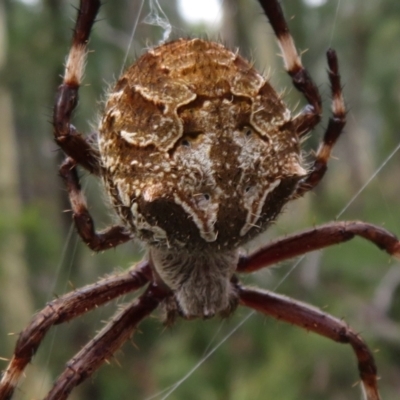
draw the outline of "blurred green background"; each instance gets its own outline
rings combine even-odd
[[[54,0],[19,1],[1,0],[0,10],[0,357],[10,357],[19,331],[27,325],[32,315],[55,296],[97,280],[101,276],[126,269],[142,256],[141,246],[128,244],[102,254],[93,254],[78,239],[72,227],[66,195],[56,170],[63,156],[53,143],[50,123],[53,100],[69,46],[77,2]],[[330,96],[326,73],[325,50],[332,45],[338,52],[345,95],[349,111],[346,130],[335,150],[325,179],[314,192],[288,206],[277,224],[250,246],[254,248],[272,238],[335,219],[359,219],[378,224],[400,235],[400,152],[396,153],[363,191],[353,198],[400,142],[400,4],[398,0],[360,0],[313,2],[287,0],[282,2],[298,49],[304,53],[302,59],[320,88],[325,104],[324,120],[304,146],[308,155],[317,147],[329,114]],[[284,399],[360,399],[356,363],[350,348],[260,315],[252,315],[236,330],[250,312],[239,308],[231,319],[188,322],[181,320],[166,331],[155,316],[140,325],[140,329],[113,359],[73,392],[72,399],[162,399],[157,394],[179,381],[231,332],[236,331],[170,395],[170,399]],[[285,98],[292,109],[300,110],[305,102],[292,87],[283,69],[276,44],[267,22],[255,0],[216,0],[217,11],[208,6],[209,20],[189,22],[179,0],[107,1],[102,8],[91,39],[89,57],[79,105],[73,122],[83,132],[94,131],[107,88],[114,83],[121,71],[136,19],[138,23],[128,57],[128,63],[162,39],[164,29],[144,22],[149,15],[167,17],[172,27],[171,38],[197,36],[218,39],[252,59],[257,67],[270,77],[278,91],[285,89]],[[369,243],[356,239],[348,243],[309,255],[287,276],[296,262],[292,260],[242,280],[315,305],[344,320],[363,336],[375,353],[379,371],[382,396],[386,399],[400,398],[400,265]],[[132,298],[127,296],[97,311],[51,330],[27,372],[27,377],[16,394],[17,399],[41,399],[68,359],[101,328],[115,310]],[[97,182],[82,172],[91,210],[100,228],[112,221]],[[198,0],[186,0],[192,8]],[[0,360],[2,370],[7,362]]]

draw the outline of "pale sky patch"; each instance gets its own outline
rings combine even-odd
[[[220,0],[203,0],[199,1],[189,0],[178,0],[178,9],[183,18],[189,23],[194,24],[204,23],[209,24],[220,24],[222,17],[222,8]]]
[[[327,0],[304,0],[304,3],[312,7],[316,7],[321,6],[325,4],[326,4]]]

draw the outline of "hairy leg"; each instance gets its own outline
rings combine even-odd
[[[97,0],[81,0],[78,12],[78,16],[74,31],[72,44],[66,64],[63,82],[59,87],[57,93],[53,113],[53,119],[54,135],[56,142],[64,151],[68,155],[90,172],[99,175],[101,167],[99,163],[99,155],[97,150],[76,129],[71,123],[72,114],[78,103],[78,93],[84,71],[87,52],[87,42],[101,2]]]
[[[332,115],[329,120],[328,125],[316,155],[309,174],[299,185],[293,197],[296,198],[313,189],[322,179],[327,169],[327,164],[331,154],[332,149],[341,134],[346,123],[346,110],[342,93],[337,56],[334,50],[330,49],[327,53],[327,57],[329,70],[329,78],[331,87],[332,99]]]
[[[76,161],[68,157],[60,167],[60,174],[64,181],[69,197],[72,209],[73,217],[77,230],[82,239],[88,247],[95,251],[100,251],[115,247],[132,239],[132,237],[123,226],[112,226],[101,232],[96,232],[93,220],[88,210],[85,198],[81,188],[76,167]]]
[[[286,70],[291,77],[293,84],[304,96],[309,103],[302,112],[293,119],[294,128],[299,136],[303,136],[312,130],[321,120],[322,106],[321,98],[317,87],[310,76],[308,72],[303,66],[287,24],[278,0],[260,0],[261,5],[268,18],[277,38],[282,54]],[[341,134],[346,121],[346,112],[341,87],[337,56],[334,50],[329,49],[327,53],[328,71],[331,88],[332,98],[332,114],[322,142],[318,150],[312,167],[309,175],[300,185],[294,196],[295,198],[302,195],[316,186],[325,174],[327,168],[327,164],[332,148]]]
[[[384,250],[394,257],[400,258],[400,242],[398,238],[383,228],[363,222],[357,221],[340,221],[326,224],[298,233],[283,238],[279,238],[249,256],[242,256],[239,261],[237,271],[249,273],[285,260],[336,244],[348,241],[356,236],[362,237],[378,246],[380,249]]]
[[[73,389],[89,377],[127,341],[140,321],[147,317],[169,293],[153,284],[135,302],[124,309],[118,314],[77,354],[67,363],[66,368],[56,381],[53,387],[46,397],[45,400],[62,400],[67,398]]]
[[[115,276],[111,276],[101,280],[94,284],[86,286],[65,295],[48,303],[44,309],[36,314],[26,329],[22,331],[16,344],[14,354],[7,368],[3,373],[0,385],[0,399],[10,399],[25,368],[32,359],[38,348],[51,326],[59,324],[73,319],[92,310],[93,309],[122,295],[136,290],[146,284],[151,278],[151,270],[147,260],[139,264],[129,271],[123,274]]]
[[[320,122],[322,110],[322,101],[317,87],[310,76],[308,72],[303,66],[287,24],[281,7],[278,0],[259,0],[260,4],[268,18],[276,36],[281,50],[286,70],[291,77],[294,86],[303,94],[309,104],[294,120],[297,132],[300,136],[304,135],[315,127]]]
[[[377,384],[377,371],[374,359],[371,352],[360,336],[351,329],[342,321],[332,316],[306,304],[294,300],[271,292],[247,288],[239,286],[238,291],[240,300],[240,304],[254,309],[264,314],[272,317],[298,326],[308,331],[311,331],[340,343],[350,344],[355,354],[366,400],[380,400]]]

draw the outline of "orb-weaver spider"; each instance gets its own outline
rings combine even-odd
[[[73,358],[48,395],[52,399],[66,398],[73,388],[93,373],[131,334],[139,322],[160,305],[165,309],[167,324],[179,317],[188,319],[230,315],[238,305],[246,306],[341,342],[350,343],[358,360],[360,374],[367,400],[379,399],[375,364],[371,353],[360,337],[343,322],[304,304],[270,292],[247,288],[238,281],[237,273],[248,273],[298,255],[350,239],[356,235],[364,237],[395,256],[400,256],[400,242],[386,230],[363,222],[335,222],[274,241],[249,256],[240,255],[240,247],[265,230],[277,217],[285,204],[313,189],[323,177],[331,151],[344,126],[346,112],[342,96],[336,53],[329,49],[327,56],[333,101],[333,114],[312,166],[307,170],[301,157],[300,140],[319,123],[321,112],[321,99],[317,88],[302,65],[278,2],[274,0],[260,1],[280,44],[286,68],[295,86],[306,98],[308,106],[294,117],[271,86],[246,60],[217,43],[198,39],[182,39],[151,49],[126,71],[109,95],[97,135],[85,138],[71,124],[71,115],[76,106],[84,68],[90,31],[99,7],[99,1],[85,0],[81,4],[63,82],[58,90],[53,119],[55,140],[68,156],[60,169],[70,197],[76,227],[84,242],[95,251],[105,250],[132,239],[140,240],[148,245],[148,258],[126,273],[107,278],[55,300],[39,313],[19,338],[14,356],[0,383],[0,397],[9,399],[25,367],[50,327],[78,316],[110,300],[147,284],[144,294],[121,312]],[[82,193],[77,173],[78,165],[102,179],[121,223],[100,233],[96,232]]]

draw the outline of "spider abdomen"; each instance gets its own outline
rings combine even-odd
[[[109,96],[100,128],[99,144],[106,186],[119,215],[136,236],[156,246],[192,249],[213,248],[235,248],[266,228],[290,197],[299,179],[306,174],[301,166],[299,140],[293,129],[289,111],[271,86],[246,60],[217,43],[198,39],[182,39],[150,50],[124,73]]]

